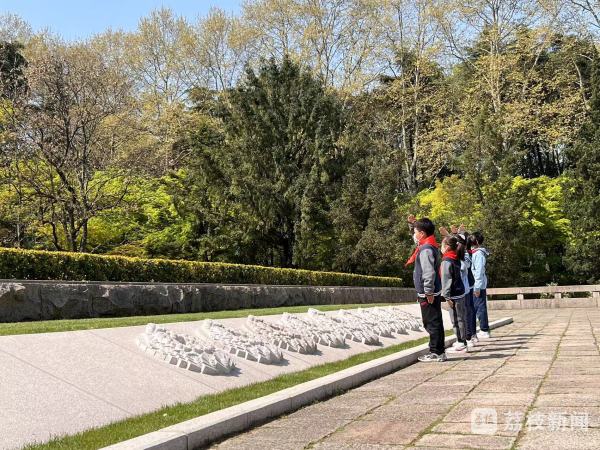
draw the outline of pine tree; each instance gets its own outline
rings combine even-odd
[[[252,262],[322,269],[325,264],[329,265],[333,255],[332,227],[329,210],[339,186],[344,162],[335,145],[343,127],[341,104],[335,95],[326,91],[322,81],[315,78],[309,69],[298,64],[285,56],[281,62],[272,59],[264,63],[256,73],[248,68],[245,81],[228,95],[228,106],[224,120],[227,129],[226,164],[231,190],[244,212],[240,227],[246,230],[246,237],[254,253]]]

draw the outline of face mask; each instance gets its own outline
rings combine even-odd
[[[413,240],[415,244],[418,244],[419,242],[419,238],[417,236],[417,232],[416,230],[413,234]]]

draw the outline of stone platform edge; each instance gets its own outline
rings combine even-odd
[[[488,299],[487,304],[488,310],[509,310],[532,309],[576,308],[600,308],[600,298],[592,297],[586,298],[568,298],[534,299],[498,300]]]
[[[314,402],[328,398],[339,392],[350,389],[408,366],[416,362],[418,357],[428,352],[428,344],[424,344],[354,366],[329,375],[282,390],[269,395],[198,417],[119,443],[106,447],[105,450],[189,450],[201,448],[230,435],[241,432],[270,419],[289,413]],[[490,323],[490,330],[512,323],[513,317],[506,317]],[[445,338],[445,342],[448,347],[455,341],[455,336]]]

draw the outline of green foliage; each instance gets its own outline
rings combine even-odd
[[[519,177],[504,177],[482,186],[483,201],[479,201],[476,190],[466,179],[453,176],[438,182],[433,190],[423,191],[408,204],[401,207],[404,212],[411,211],[432,219],[437,226],[444,226],[464,224],[469,231],[483,230],[486,241],[484,245],[491,253],[488,270],[491,285],[496,287],[505,286],[526,286],[551,282],[572,282],[565,270],[563,256],[571,237],[571,224],[563,210],[565,178],[540,177],[531,179]]]
[[[478,226],[484,231],[488,247],[492,253],[489,270],[491,281],[494,286],[528,286],[553,282],[564,284],[573,281],[565,270],[563,259],[565,249],[570,237],[570,224],[562,208],[564,192],[563,188],[564,178],[554,178],[542,177],[530,179],[517,178],[503,178],[484,188],[485,200],[482,219]]]
[[[23,49],[23,45],[15,42],[6,42],[0,41],[0,96],[9,99],[13,99],[18,92],[26,88],[27,82],[24,71],[28,64],[22,53]]]
[[[573,164],[569,171],[568,192],[564,206],[571,220],[573,237],[567,250],[567,260],[568,268],[577,276],[577,281],[585,283],[600,283],[600,267],[597,262],[600,251],[600,56],[597,52],[594,56],[592,67],[590,109],[589,120],[582,129],[579,138],[570,153]]]
[[[195,90],[196,109],[202,114],[203,120],[188,138],[188,143],[195,157],[187,177],[176,195],[183,199],[181,212],[197,217],[192,228],[197,231],[198,257],[211,260],[226,259],[249,263],[264,263],[290,267],[323,268],[333,256],[332,229],[329,213],[330,205],[336,193],[343,162],[335,144],[343,126],[340,105],[335,95],[326,91],[321,81],[315,78],[309,69],[285,57],[280,61],[264,61],[256,72],[249,68],[244,79],[238,87],[215,99],[207,91]],[[193,207],[183,206],[191,201]]]
[[[232,283],[294,285],[314,285],[385,286],[398,287],[403,284],[399,278],[374,277],[351,274],[265,267],[260,266],[159,259],[146,259],[117,256],[105,256],[82,253],[54,252],[12,249],[0,249],[0,279],[46,279],[84,281],[130,281],[196,283]]]
[[[600,250],[600,68],[593,42],[580,33],[561,34],[542,21],[494,23],[497,18],[485,5],[455,9],[450,16],[463,24],[467,34],[453,43],[459,59],[449,58],[437,37],[429,34],[440,24],[451,34],[455,25],[425,7],[406,5],[400,24],[391,4],[372,10],[345,9],[343,1],[335,14],[357,14],[350,21],[369,33],[374,48],[335,49],[336,45],[354,37],[324,29],[309,29],[303,38],[323,42],[311,50],[304,42],[288,47],[257,54],[245,72],[241,70],[249,53],[255,52],[256,22],[270,27],[256,15],[228,19],[217,12],[196,29],[164,8],[142,22],[137,34],[108,33],[87,43],[61,44],[38,37],[26,46],[0,43],[0,243],[8,247],[58,249],[134,257],[262,265],[410,278],[404,263],[414,246],[406,225],[406,214],[429,215],[439,225],[464,223],[470,230],[481,229],[493,254],[489,266],[492,286],[599,281],[600,275],[595,259]],[[93,149],[93,158],[74,151],[67,164],[61,164],[63,152],[80,147],[69,145],[53,150],[51,161],[40,157],[39,150],[50,148],[35,130],[45,129],[44,136],[68,136],[59,126],[79,117],[76,103],[60,121],[40,77],[71,60],[70,70],[52,72],[61,80],[122,93],[119,110],[77,130],[95,130],[96,136],[80,149]],[[91,110],[113,95],[86,95]],[[297,7],[284,12],[293,29],[300,24]],[[31,108],[33,98],[48,98],[47,108]],[[97,266],[81,276],[107,276]],[[268,1],[260,14],[276,14]],[[519,2],[500,6],[522,11]],[[133,271],[147,280],[159,275]],[[158,60],[165,71],[152,71]],[[265,54],[282,57],[261,60]]]
[[[455,113],[457,118],[453,139],[461,150],[456,162],[462,173],[482,180],[483,184],[503,176],[521,176],[532,178],[544,175],[557,177],[564,171],[566,161],[564,147],[574,140],[586,114],[586,106],[582,99],[581,87],[589,80],[589,56],[593,51],[593,44],[587,40],[551,33],[547,30],[518,27],[514,35],[492,53],[485,47],[490,45],[489,36],[482,32],[470,52],[470,59],[454,67],[450,82],[456,86],[459,96]]]

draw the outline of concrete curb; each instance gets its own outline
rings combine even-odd
[[[424,344],[348,368],[332,374],[276,392],[272,394],[199,417],[104,448],[114,450],[136,450],[140,449],[155,450],[189,450],[199,448],[232,434],[238,433],[267,420],[293,411],[316,401],[330,397],[337,392],[347,390],[415,363],[418,357],[428,351],[428,344]],[[506,317],[490,323],[490,330],[513,323],[512,317]],[[450,345],[455,341],[455,337],[446,337],[446,345]]]

